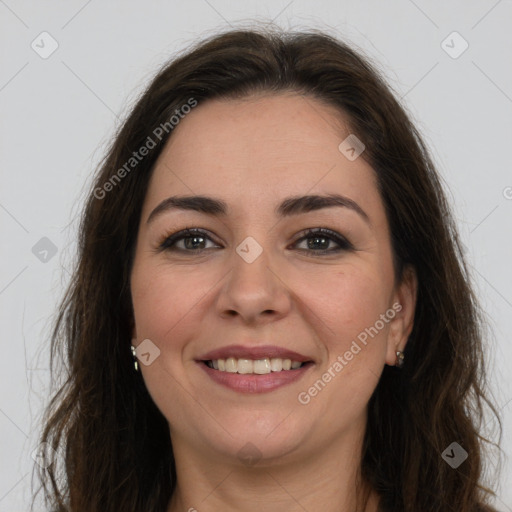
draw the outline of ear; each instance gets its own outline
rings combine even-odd
[[[404,350],[410,334],[413,328],[417,294],[417,277],[415,269],[411,266],[407,266],[404,270],[402,281],[397,287],[393,295],[392,303],[393,309],[396,313],[395,317],[389,322],[389,329],[387,343],[386,364],[394,367],[396,360],[396,352]]]

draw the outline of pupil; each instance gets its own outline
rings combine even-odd
[[[189,249],[198,248],[196,244],[198,243],[202,243],[203,239],[204,241],[203,237],[197,236],[193,236],[195,237],[192,237],[185,239],[185,247]]]
[[[318,237],[310,238],[308,241],[308,248],[312,249],[313,248],[319,248],[324,249],[328,247],[329,240],[325,237],[320,237],[316,236]],[[317,244],[315,247],[314,242],[321,241],[320,248]]]

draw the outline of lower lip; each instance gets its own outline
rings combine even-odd
[[[212,380],[228,388],[241,393],[262,393],[269,392],[296,381],[300,379],[313,366],[313,362],[309,362],[297,369],[291,370],[286,370],[259,375],[257,374],[239,374],[216,370],[207,366],[203,361],[197,361],[200,366]]]

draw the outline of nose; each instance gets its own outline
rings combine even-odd
[[[225,282],[219,293],[216,306],[219,314],[225,318],[236,317],[248,324],[273,322],[287,315],[291,308],[291,294],[283,275],[281,275],[276,264],[272,265],[267,251],[263,250],[261,254],[255,261],[247,262],[234,251],[231,271],[227,274]]]

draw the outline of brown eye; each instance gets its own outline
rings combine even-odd
[[[187,229],[178,232],[166,237],[159,246],[159,250],[172,250],[188,252],[199,252],[212,247],[206,247],[207,241],[214,243],[208,235],[203,231],[196,229]],[[216,244],[215,247],[219,247]]]
[[[339,234],[326,228],[321,228],[319,229],[314,229],[306,230],[305,235],[300,238],[295,244],[306,242],[306,246],[298,249],[311,253],[321,254],[334,253],[346,250],[352,250],[353,248],[352,244],[345,238]]]

